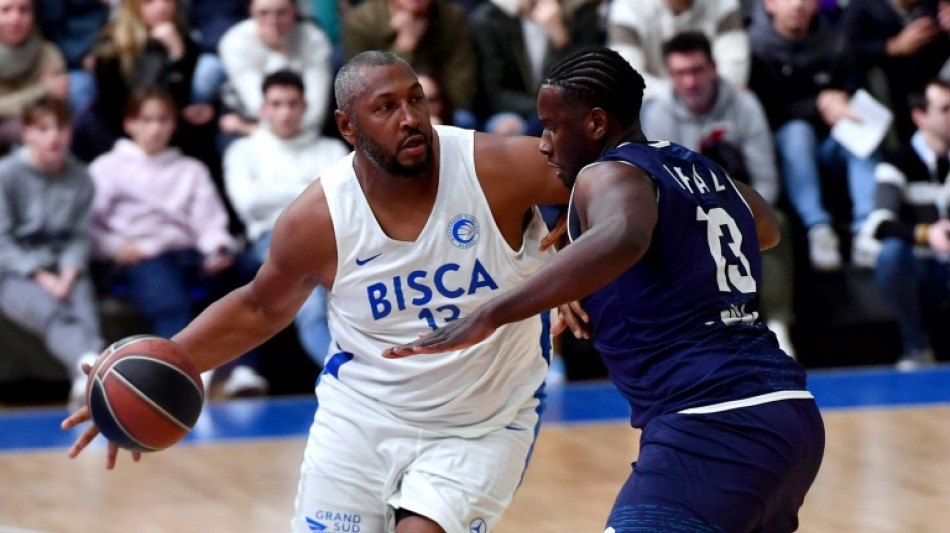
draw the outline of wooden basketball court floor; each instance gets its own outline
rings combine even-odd
[[[64,453],[76,434],[58,430],[64,409],[0,410],[0,533],[255,533],[288,531],[304,440],[316,403],[311,397],[223,402],[209,404],[195,430],[184,443],[134,464],[127,455],[121,456],[116,471],[105,471],[102,443],[71,461]],[[820,474],[802,509],[800,531],[826,533],[950,532],[950,365],[911,373],[899,373],[883,368],[811,372],[809,384],[823,411],[827,428],[827,450]],[[626,424],[627,407],[608,383],[549,386],[548,407],[532,461],[515,501],[494,532],[500,533],[601,532],[608,509],[636,454],[638,433]]]

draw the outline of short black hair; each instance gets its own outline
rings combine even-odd
[[[676,34],[663,45],[662,49],[663,57],[666,58],[673,53],[683,53],[702,52],[710,62],[715,63],[712,53],[711,43],[706,35],[702,32],[690,31]]]
[[[908,103],[911,110],[915,110],[926,111],[929,105],[929,102],[926,93],[927,88],[931,86],[936,86],[945,90],[950,90],[950,83],[940,78],[936,78],[929,81],[923,88],[911,92],[908,96]]]
[[[556,88],[565,100],[602,108],[616,119],[622,127],[627,128],[639,122],[639,117],[645,86],[643,78],[625,59],[616,52],[604,46],[590,46],[579,49],[563,58],[559,63],[554,66],[543,84]]]
[[[263,81],[261,87],[262,93],[266,93],[268,89],[274,86],[286,86],[296,88],[302,94],[306,93],[303,79],[297,72],[287,69],[281,69],[266,76]]]

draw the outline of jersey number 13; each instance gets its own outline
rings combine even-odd
[[[697,221],[707,222],[707,238],[711,255],[716,265],[718,287],[721,292],[727,292],[738,291],[742,293],[754,293],[756,289],[756,282],[752,274],[749,262],[742,252],[741,248],[743,237],[735,221],[724,209],[719,207],[711,209],[707,212],[697,206]],[[731,264],[723,252],[724,237],[728,237],[726,243],[733,258]]]

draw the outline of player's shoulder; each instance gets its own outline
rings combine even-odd
[[[610,150],[600,159],[583,168],[579,174],[578,179],[584,174],[586,180],[590,180],[593,175],[609,180],[629,176],[646,177],[651,182],[664,180],[672,167],[678,167],[685,168],[690,166],[689,155],[695,153],[685,148],[669,141],[662,140],[645,142],[630,142],[622,144]]]
[[[310,184],[280,215],[272,233],[271,256],[282,263],[309,265],[320,262],[321,258],[335,257],[335,231],[326,195],[321,178]]]
[[[482,166],[497,166],[509,171],[516,169],[525,164],[546,164],[546,160],[539,150],[539,139],[535,137],[495,134],[480,132],[474,132],[474,151],[476,163]]]
[[[291,219],[295,230],[306,231],[319,226],[325,219],[329,219],[330,211],[324,184],[325,178],[321,176],[310,184],[306,188],[284,211],[281,215]]]
[[[453,143],[460,143],[464,144],[473,142],[473,138],[480,133],[474,130],[446,125],[432,125],[434,135],[438,138],[440,143],[444,142]]]
[[[668,160],[683,157],[683,150],[690,152],[683,147],[672,142],[664,140],[654,140],[643,142],[626,142],[610,150],[599,160],[602,162],[627,164],[642,167],[662,163]]]
[[[346,150],[345,146],[341,148],[342,157],[321,171],[320,174],[321,188],[333,189],[338,187],[349,178],[355,179],[355,173],[353,170],[353,162],[354,152]]]

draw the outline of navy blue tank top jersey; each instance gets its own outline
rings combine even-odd
[[[642,428],[653,416],[780,392],[805,390],[805,370],[779,348],[774,336],[758,318],[758,292],[761,282],[761,265],[757,235],[751,210],[723,170],[705,157],[676,144],[662,141],[649,143],[628,143],[613,149],[596,162],[620,161],[640,168],[652,177],[657,190],[658,218],[649,249],[640,261],[604,288],[585,298],[582,304],[590,316],[594,343],[602,356],[612,380],[632,406],[632,425]],[[580,227],[573,204],[569,210],[569,235],[572,241],[580,237]]]

